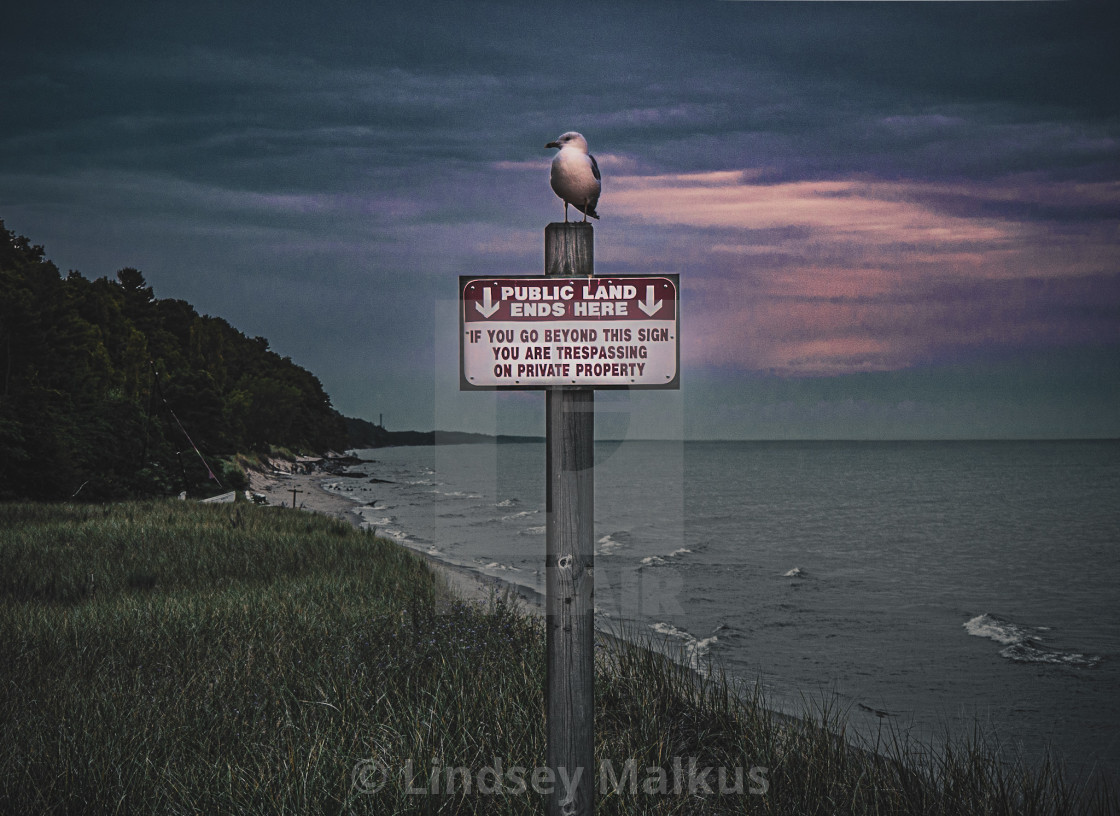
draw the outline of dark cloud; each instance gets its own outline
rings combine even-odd
[[[548,141],[571,127],[586,132],[606,174],[597,252],[601,271],[680,271],[694,306],[712,316],[685,345],[690,365],[740,373],[772,369],[854,376],[865,368],[912,366],[977,354],[1117,341],[1116,213],[1120,204],[1120,111],[1117,10],[1104,3],[627,3],[575,9],[508,3],[363,5],[343,3],[42,3],[11,9],[9,46],[0,53],[0,218],[46,247],[59,266],[102,276],[128,265],[142,268],[160,296],[186,298],[314,369],[344,411],[423,417],[440,398],[445,349],[440,317],[458,273],[540,272],[542,226],[562,211],[547,186]]]

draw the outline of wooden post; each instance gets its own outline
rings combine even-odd
[[[594,812],[594,790],[597,780],[594,753],[594,587],[593,485],[594,389],[554,387],[546,391],[546,516],[546,599],[547,661],[546,697],[547,737],[546,762],[556,781],[546,809],[548,816],[591,816]],[[545,274],[552,277],[590,277],[593,273],[593,227],[588,222],[550,223],[545,231]]]

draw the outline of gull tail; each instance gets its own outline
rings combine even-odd
[[[584,206],[578,205],[573,205],[586,216],[593,218],[597,220],[600,218],[595,209],[595,205],[588,205]]]

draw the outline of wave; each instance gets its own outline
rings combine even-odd
[[[628,531],[616,531],[607,534],[598,540],[596,549],[600,554],[605,555],[612,553],[615,550],[630,544],[632,539],[632,534]]]
[[[861,702],[857,702],[858,708],[874,715],[879,718],[894,717],[895,715],[884,710],[869,706]]]
[[[433,490],[432,493],[450,498],[475,499],[479,499],[483,497],[479,494],[462,491],[447,491]]]
[[[1021,642],[1028,637],[1025,629],[1011,622],[993,615],[983,614],[970,619],[962,625],[970,635],[987,638],[1004,645],[1011,645]]]
[[[640,564],[644,566],[653,566],[662,565],[668,563],[670,559],[675,559],[687,554],[691,554],[695,551],[685,547],[682,547],[670,553],[661,556],[655,555],[641,559]]]
[[[803,578],[808,577],[807,573],[799,567],[794,567],[783,574],[782,577],[793,578]]]
[[[493,561],[483,564],[481,559],[477,559],[483,569],[497,571],[507,571],[520,572],[522,569],[509,565],[503,564],[497,561]]]
[[[706,638],[699,639],[690,633],[666,622],[655,622],[649,626],[655,632],[669,639],[678,640],[683,648],[683,655],[689,667],[695,670],[700,670],[702,659],[708,655],[712,647],[719,641],[719,637],[714,634]]]
[[[509,498],[496,503],[494,506],[504,508],[517,506],[521,503],[519,499],[515,498]]]
[[[726,623],[719,623],[712,631],[714,636],[718,636],[717,641],[721,638],[727,639],[733,641],[741,640],[742,635],[741,630],[736,627]]]
[[[655,622],[649,627],[659,634],[684,640],[695,640],[694,636],[684,630],[680,629],[669,623],[665,622]]]
[[[378,537],[385,538],[404,544],[411,540],[409,535],[402,530],[398,529],[383,527],[375,523],[367,521],[363,521],[360,525],[362,529],[375,531]]]
[[[1044,645],[1041,633],[1049,631],[1049,627],[1031,627],[1016,623],[996,615],[986,613],[974,617],[964,623],[963,627],[969,635],[989,639],[1004,647],[999,653],[1001,657],[1015,662],[1063,665],[1082,668],[1094,668],[1103,660],[1100,656],[1054,650]]]

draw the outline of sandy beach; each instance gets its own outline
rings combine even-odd
[[[363,505],[324,489],[324,483],[337,481],[348,477],[316,469],[315,460],[293,462],[282,460],[270,460],[272,468],[268,472],[252,470],[248,473],[251,492],[263,495],[267,504],[273,506],[291,507],[294,495],[296,506],[302,510],[336,518],[358,527],[362,524],[358,511]],[[532,613],[544,615],[540,600],[521,592],[505,582],[448,564],[418,552],[444,581],[453,594],[462,600],[486,604],[511,592],[519,599],[521,608]],[[308,469],[313,472],[299,472]]]

